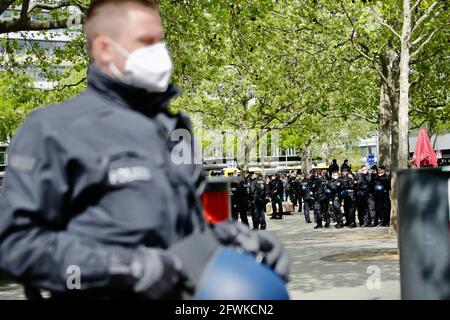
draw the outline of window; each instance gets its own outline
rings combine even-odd
[[[1,14],[0,17],[1,18],[11,18],[9,17],[20,15],[20,10],[7,10]]]
[[[57,48],[64,48],[67,42],[63,41],[45,40],[23,39],[19,39],[17,40],[9,40],[12,41],[17,41],[19,48],[18,53],[24,54],[25,53],[29,50],[33,48],[37,47],[40,49],[47,50],[51,52],[52,52]]]
[[[7,165],[7,155],[6,148],[0,148],[0,165],[3,166]]]

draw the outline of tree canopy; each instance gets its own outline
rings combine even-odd
[[[322,158],[334,157],[338,149],[330,147],[337,141],[340,146],[353,145],[373,131],[380,130],[383,117],[382,101],[383,83],[390,84],[384,89],[391,92],[390,98],[398,96],[398,67],[401,50],[399,35],[403,21],[401,1],[301,0],[251,1],[160,0],[161,14],[166,31],[166,40],[175,63],[174,82],[181,87],[183,94],[172,107],[201,117],[203,126],[219,130],[234,129],[248,149],[254,147],[258,141],[249,138],[248,131],[256,129],[280,129],[283,147],[294,147]],[[86,53],[82,28],[76,24],[84,22],[84,14],[90,1],[3,1],[0,5],[0,64],[4,70],[0,81],[1,113],[0,139],[6,141],[32,109],[65,100],[83,90],[89,60]],[[449,130],[449,7],[446,1],[415,0],[413,4],[415,15],[410,72],[411,84],[410,114],[412,131],[423,125],[432,133],[440,133]],[[30,69],[39,77],[56,84],[44,93],[34,87],[29,77]],[[66,45],[47,48],[37,41],[33,41],[36,37],[50,40],[65,37],[69,40]],[[388,111],[389,130],[395,130],[396,117],[392,102]]]

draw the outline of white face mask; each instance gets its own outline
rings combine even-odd
[[[110,69],[117,78],[132,86],[145,89],[150,92],[165,92],[169,85],[173,70],[173,64],[165,44],[159,43],[137,49],[131,53],[130,53],[117,43],[111,40],[111,44],[117,49],[117,51],[127,58],[124,74],[123,75],[114,63],[110,63]]]

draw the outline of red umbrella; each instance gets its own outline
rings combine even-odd
[[[416,166],[416,167],[420,167],[429,166],[437,167],[437,159],[436,155],[426,131],[424,128],[421,128],[419,132],[418,138],[416,143],[415,152],[412,159]]]

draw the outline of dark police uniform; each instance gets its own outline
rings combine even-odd
[[[246,189],[247,194],[246,203],[246,213],[250,212],[252,220],[252,224],[255,226],[259,223],[255,220],[254,211],[254,203],[253,198],[251,185],[253,180],[252,175],[248,174],[247,174],[244,179],[244,185]]]
[[[303,210],[305,218],[306,223],[311,223],[310,218],[310,210],[313,210],[314,200],[312,195],[311,186],[312,188],[312,183],[310,179],[305,178],[300,181],[299,185],[301,189],[300,192],[301,192],[301,196],[303,199],[303,206],[304,206]]]
[[[331,178],[332,173],[335,172],[339,172],[340,170],[339,166],[340,165],[333,163],[329,166],[328,173]]]
[[[391,210],[389,192],[391,188],[391,178],[386,174],[382,175],[384,176],[375,175],[371,181],[370,186],[370,190],[374,197],[375,203],[376,219],[375,224],[379,221],[380,226],[390,226],[390,208]]]
[[[360,226],[368,226],[371,224],[371,220],[369,206],[368,202],[369,196],[369,190],[370,178],[371,178],[370,174],[362,174],[362,173],[358,175],[356,185],[356,197],[358,216]]]
[[[242,180],[236,183],[233,183],[231,187],[232,191],[231,197],[232,201],[232,219],[235,221],[239,220],[239,215],[243,224],[249,225],[247,216],[248,204],[248,197],[247,188],[244,181]]]
[[[161,94],[152,94],[109,78],[94,66],[90,66],[87,90],[72,100],[57,106],[35,111],[26,121],[13,140],[10,149],[9,167],[5,177],[0,203],[0,267],[23,283],[57,293],[66,291],[67,270],[73,265],[81,269],[81,289],[109,288],[108,263],[113,247],[135,248],[140,245],[165,249],[173,244],[205,226],[200,205],[198,183],[203,180],[201,164],[175,164],[170,155],[191,140],[187,139],[172,141],[169,137],[176,128],[189,133],[191,129],[186,116],[170,114],[167,109],[169,100],[178,94],[174,87]]]
[[[295,177],[291,175],[288,180],[287,187],[288,185],[287,192],[289,198],[293,205],[293,209],[295,213],[297,205],[299,205],[299,211],[302,212],[301,208],[302,204],[301,197],[298,197],[298,191],[299,187],[298,185],[298,181]]]
[[[266,224],[264,210],[266,194],[265,191],[266,188],[264,180],[260,177],[255,179],[251,181],[251,192],[253,212],[252,211],[253,227],[255,229],[261,228],[262,230],[266,229]]]
[[[375,194],[374,187],[372,183],[373,179],[378,175],[376,173],[372,172],[373,168],[369,173],[369,189],[367,199],[367,206],[369,214],[370,221],[370,227],[376,227],[378,223],[377,217],[376,215]]]
[[[303,212],[303,203],[302,198],[303,200],[302,190],[301,179],[296,177],[292,182],[292,186],[294,195],[293,196],[296,200],[296,205],[298,205],[298,211],[296,212]],[[295,205],[294,207],[294,212],[295,210]]]
[[[327,180],[321,177],[319,177],[314,180],[313,188],[312,189],[314,196],[315,201],[314,206],[314,211],[316,218],[317,226],[314,228],[322,228],[322,222],[325,221],[325,226],[327,229],[330,225],[329,208],[329,197],[326,191],[328,189],[328,185]]]
[[[277,177],[277,178],[271,181],[270,184],[270,190],[272,203],[272,207],[273,211],[272,218],[275,218],[282,219],[283,206],[282,203],[284,191],[283,190],[283,183],[279,177]],[[277,208],[277,204],[278,206],[278,211]]]
[[[343,201],[344,212],[346,220],[345,226],[356,227],[355,216],[355,212],[356,208],[355,203],[355,185],[354,180],[349,178],[348,175],[340,178],[342,182],[340,196]]]
[[[337,224],[334,226],[337,228],[341,228],[344,226],[342,221],[343,217],[342,211],[341,208],[342,204],[342,200],[340,196],[340,193],[342,189],[342,182],[341,178],[337,178],[339,179],[331,179],[328,183],[328,187],[331,191],[332,206],[333,208],[334,216],[336,219]]]

